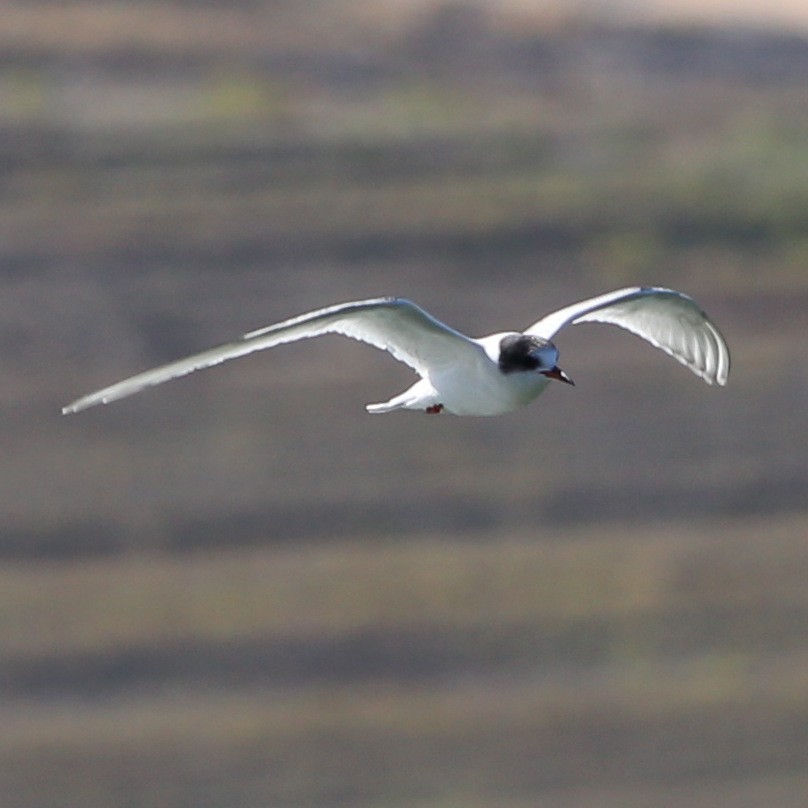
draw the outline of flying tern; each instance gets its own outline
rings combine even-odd
[[[408,299],[389,297],[350,302],[319,309],[248,333],[236,341],[145,371],[85,396],[62,408],[65,415],[123,398],[144,389],[227,360],[286,343],[331,333],[339,334],[379,347],[410,367],[421,377],[409,389],[385,402],[366,405],[369,413],[384,413],[399,409],[460,415],[492,416],[511,412],[533,401],[552,380],[574,384],[557,364],[559,352],[552,340],[567,325],[595,322],[612,324],[632,332],[673,357],[709,384],[725,385],[730,365],[728,346],[719,331],[692,298],[678,291],[656,287],[630,287],[575,303],[545,316],[523,331],[500,332],[475,340],[451,328]]]

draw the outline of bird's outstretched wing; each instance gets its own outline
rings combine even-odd
[[[240,339],[141,373],[81,398],[63,408],[62,412],[68,414],[126,397],[146,388],[237,357],[285,343],[331,333],[341,334],[385,350],[423,375],[445,363],[457,362],[481,350],[473,340],[448,327],[408,300],[397,298],[380,298],[341,304],[314,311],[246,334]]]
[[[687,295],[670,289],[651,287],[633,287],[619,290],[576,303],[546,316],[529,327],[525,333],[552,339],[555,334],[567,325],[589,322],[599,322],[617,325],[637,335],[672,356],[709,384],[725,385],[729,373],[730,359],[728,347],[720,332],[696,303]]]

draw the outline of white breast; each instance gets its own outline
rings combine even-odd
[[[549,382],[548,378],[536,373],[524,373],[502,374],[497,363],[487,352],[474,366],[452,367],[437,370],[430,374],[429,380],[447,411],[457,415],[498,415],[513,411],[527,404],[534,399],[545,389]]]

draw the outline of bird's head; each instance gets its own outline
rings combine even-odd
[[[559,351],[551,341],[538,336],[522,334],[509,334],[502,337],[499,343],[499,351],[498,364],[502,374],[507,374],[523,372],[533,372],[574,386],[574,382],[557,366]]]

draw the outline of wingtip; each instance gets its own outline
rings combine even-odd
[[[722,387],[726,386],[728,379],[728,373],[715,372],[711,373],[707,372],[698,373],[704,381],[711,386],[716,385]]]
[[[61,408],[61,415],[68,415],[75,414],[100,403],[106,403],[107,399],[93,400],[89,397],[85,398],[80,398]]]

